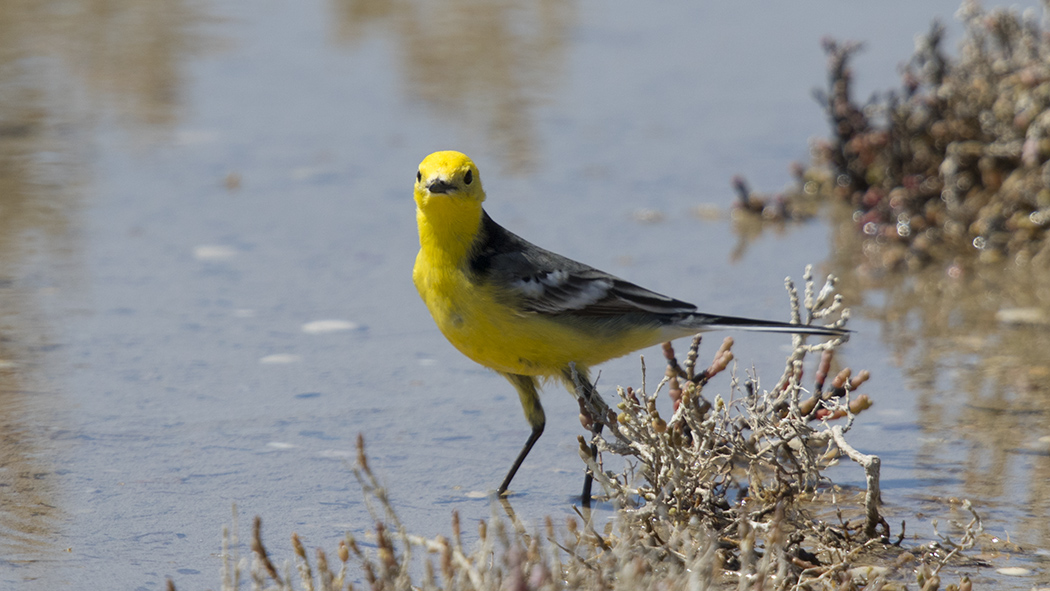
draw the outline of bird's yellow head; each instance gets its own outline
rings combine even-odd
[[[442,151],[431,154],[424,159],[418,168],[414,190],[421,245],[424,251],[462,254],[466,252],[477,233],[482,217],[482,202],[486,199],[477,168],[467,155],[453,151]]]
[[[432,205],[431,201],[441,201],[445,206],[454,205],[458,201],[460,205],[479,204],[485,200],[478,169],[471,159],[464,154],[454,151],[441,151],[430,154],[422,161],[417,172],[414,194],[417,205],[421,208],[427,208]]]

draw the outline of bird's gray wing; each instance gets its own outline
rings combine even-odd
[[[594,268],[536,246],[501,227],[487,215],[483,213],[482,226],[470,259],[470,268],[484,282],[501,286],[511,301],[506,302],[526,312],[554,315],[570,314],[574,316],[603,317],[638,315],[656,323],[667,322],[696,311],[695,305],[659,294]]]

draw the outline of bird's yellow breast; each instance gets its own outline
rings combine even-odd
[[[608,325],[582,323],[569,317],[561,318],[519,311],[508,300],[510,295],[496,287],[475,282],[467,271],[457,266],[442,264],[424,249],[418,254],[413,274],[415,285],[442,333],[461,352],[476,362],[500,372],[534,376],[560,376],[571,361],[582,367],[588,367],[659,342],[662,336],[660,329],[623,326],[612,319]]]

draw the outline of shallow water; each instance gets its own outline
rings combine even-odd
[[[865,391],[877,401],[853,432],[856,447],[883,457],[885,498],[894,509],[937,512],[947,496],[973,497],[992,525],[1033,551],[1049,548],[1047,477],[1045,356],[1034,355],[1046,330],[990,323],[980,332],[929,330],[945,302],[919,306],[907,288],[865,283],[833,249],[840,242],[830,226],[815,221],[742,243],[730,225],[731,175],[744,173],[759,190],[776,190],[787,183],[789,162],[805,160],[809,138],[826,134],[826,122],[809,91],[824,84],[822,35],[864,40],[868,47],[855,64],[860,95],[895,84],[895,70],[934,15],[949,21],[956,2],[853,4],[813,1],[781,6],[681,3],[656,9],[635,3],[390,3],[348,0],[324,2],[127,2],[113,7],[71,0],[57,4],[7,3],[0,12],[0,586],[156,589],[172,577],[180,589],[218,587],[220,534],[235,502],[242,516],[260,515],[274,556],[289,557],[287,535],[296,530],[307,545],[333,548],[344,531],[363,532],[371,523],[350,469],[358,432],[410,530],[423,535],[446,533],[453,508],[471,525],[493,512],[484,493],[494,489],[528,433],[515,396],[505,381],[462,357],[437,333],[410,281],[417,243],[410,191],[416,165],[431,150],[455,148],[472,155],[482,170],[492,217],[535,242],[718,313],[784,318],[788,311],[781,280],[811,263],[842,275],[853,306],[855,336],[844,352],[845,362],[875,374]],[[576,404],[562,390],[549,388],[547,430],[514,482],[513,507],[524,520],[569,515],[581,481]],[[738,336],[740,373],[753,364],[766,381],[777,379],[786,344],[781,336]],[[640,382],[639,362],[631,357],[603,366],[600,387]],[[977,379],[990,367],[1029,372],[1026,379]],[[1030,347],[982,347],[990,339],[1015,342],[1025,330]],[[861,473],[844,466],[835,477],[859,485]],[[1026,589],[1048,578],[1043,570],[1015,585]],[[701,204],[720,213],[713,218],[691,214]]]

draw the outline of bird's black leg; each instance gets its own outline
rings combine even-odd
[[[543,433],[544,428],[544,424],[541,424],[537,427],[534,426],[532,431],[524,446],[497,491],[498,496],[504,496],[515,474],[535,443]]]
[[[585,507],[590,507],[592,495],[591,493],[592,489],[593,477],[592,472],[588,471],[585,473],[585,477],[581,499],[582,505]],[[595,426],[592,431],[592,436],[600,434],[603,428],[600,423],[595,423]],[[597,460],[597,446],[592,443],[590,447],[590,451],[592,459]]]
[[[503,373],[502,375],[512,383],[518,392],[525,415],[532,428],[532,432],[496,493],[501,497],[505,495],[510,484],[517,471],[537,440],[542,435],[545,425],[545,416],[536,387],[536,377]]]
[[[573,368],[568,368],[564,373],[564,378],[570,386],[571,390],[578,396],[582,396],[588,401],[602,400],[590,380],[589,373],[586,368],[577,366]],[[586,471],[581,498],[581,502],[584,507],[590,507],[593,478],[592,472]],[[602,432],[603,426],[600,422],[592,419],[591,424],[592,438]],[[597,460],[597,446],[592,443],[590,448],[591,458]]]

